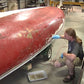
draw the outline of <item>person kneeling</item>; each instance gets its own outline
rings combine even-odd
[[[52,36],[52,39],[60,39],[60,38],[68,40],[68,52],[67,53],[65,52],[62,53],[61,57],[58,57],[60,58],[53,63],[55,67],[60,67],[64,65],[66,65],[68,68],[68,74],[69,72],[68,76],[65,77],[63,81],[65,82],[69,82],[74,79],[75,75],[75,66],[81,63],[83,59],[83,54],[82,41],[76,34],[75,30],[71,28],[69,28],[65,30],[64,35],[61,36],[57,35]]]

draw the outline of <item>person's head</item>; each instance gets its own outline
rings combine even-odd
[[[82,44],[82,40],[78,37],[77,36],[75,30],[73,28],[69,28],[65,30],[64,35],[65,39],[69,40],[70,41],[76,40],[79,44]]]
[[[72,41],[76,39],[76,33],[74,29],[70,28],[66,29],[64,33],[64,37],[68,40]]]

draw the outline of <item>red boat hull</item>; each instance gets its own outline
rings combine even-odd
[[[64,15],[63,11],[55,7],[42,7],[44,8],[40,8],[30,9],[17,13],[4,17],[0,18],[0,75],[3,79],[3,74],[7,72],[11,69],[24,62],[24,61],[29,59],[42,49],[44,46],[48,44],[49,40],[52,35],[53,34],[58,30],[60,25],[63,23]]]

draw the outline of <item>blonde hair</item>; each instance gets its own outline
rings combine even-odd
[[[70,37],[71,35],[73,39],[74,38],[77,42],[78,43],[81,45],[82,45],[82,41],[77,35],[76,37],[76,33],[74,29],[70,28],[69,28],[65,30],[65,34],[66,32]]]

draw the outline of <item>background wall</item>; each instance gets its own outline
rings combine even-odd
[[[8,11],[20,9],[32,7],[39,6],[41,6],[40,3],[41,5],[40,1],[42,0],[0,0],[0,12]],[[62,1],[66,1],[79,2],[84,2],[84,0],[64,0]],[[49,2],[50,0],[43,0],[43,1],[47,7],[48,5],[49,7]],[[35,1],[36,1],[36,3],[32,3]],[[55,0],[53,1],[57,1],[59,0]],[[51,0],[52,1],[54,0]]]

